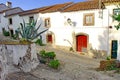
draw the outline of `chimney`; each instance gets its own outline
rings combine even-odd
[[[8,1],[7,0],[6,5],[8,8],[12,8],[12,3]]]

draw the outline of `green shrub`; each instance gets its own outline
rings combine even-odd
[[[72,47],[70,47],[69,51],[74,51]]]
[[[3,34],[5,36],[10,36],[10,35],[9,31],[4,31]]]
[[[109,64],[106,69],[106,70],[110,71],[111,70],[116,70],[117,69],[116,64]]]
[[[57,55],[53,52],[45,52],[45,50],[41,50],[39,53],[42,58],[54,59],[56,56]]]
[[[106,60],[111,60],[111,56],[107,56]]]
[[[18,37],[19,36],[15,34],[11,37],[16,40]]]
[[[59,60],[53,60],[49,62],[48,66],[55,69],[59,69],[57,68],[61,65],[60,64]]]
[[[46,57],[50,59],[54,59],[56,56],[57,55],[53,52],[46,52]]]
[[[41,39],[38,39],[34,42],[37,44],[41,46],[44,46],[45,44],[44,45]]]
[[[42,58],[46,58],[46,54],[45,50],[41,50],[39,53]]]

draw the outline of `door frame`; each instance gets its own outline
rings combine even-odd
[[[111,53],[110,53],[111,55],[111,59],[115,59],[113,58],[112,57],[112,43],[113,41],[117,41],[117,52],[116,56],[118,56],[118,46],[119,48],[118,44],[118,40],[111,40]],[[117,60],[117,57],[116,58]]]
[[[77,41],[76,37],[80,35],[88,36],[87,37],[87,51],[89,48],[89,35],[87,33],[83,33],[82,32],[75,34],[76,33],[71,34],[73,35],[73,41],[74,47],[73,45],[74,50],[78,52],[77,49]]]
[[[55,36],[53,32],[51,31],[49,31],[46,35],[46,43],[49,45],[55,46]],[[52,43],[47,42],[48,40],[48,35],[51,35],[52,37]]]

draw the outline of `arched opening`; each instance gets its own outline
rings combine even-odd
[[[53,41],[52,34],[48,34],[47,37],[47,43],[51,43],[52,45]]]
[[[86,52],[88,47],[88,35],[82,34],[78,34],[80,35],[76,35],[76,51],[81,52]]]
[[[53,46],[55,45],[55,36],[53,32],[49,31],[46,36],[46,40],[47,44],[49,44]]]

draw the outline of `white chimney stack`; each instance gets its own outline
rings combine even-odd
[[[6,5],[8,8],[12,8],[12,3],[8,1],[7,0]]]

